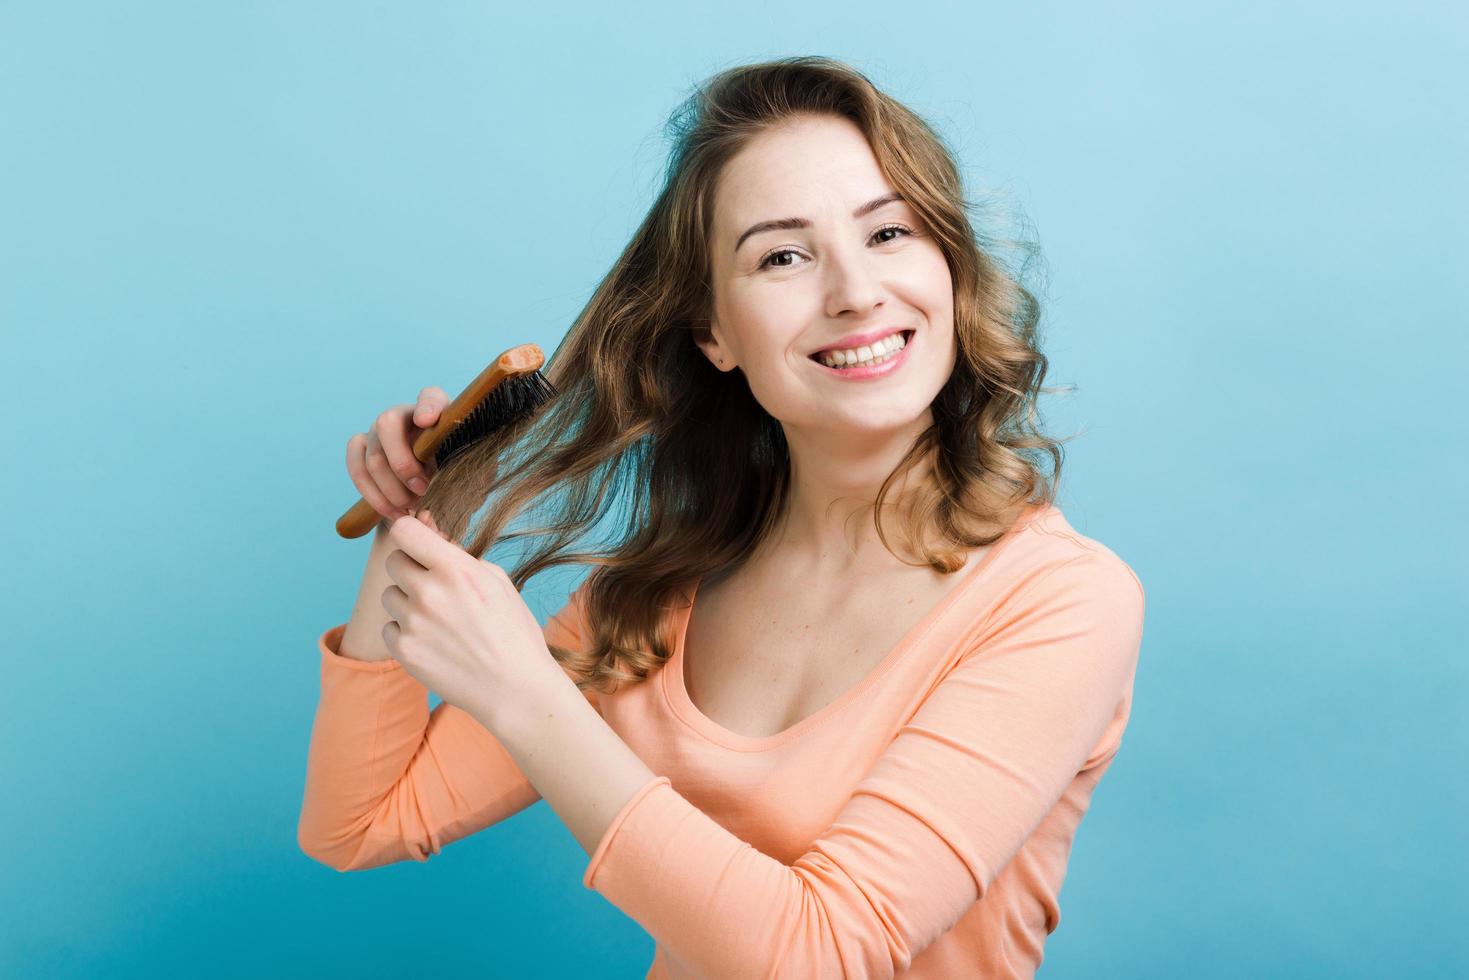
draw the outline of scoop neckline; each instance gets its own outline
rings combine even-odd
[[[689,601],[679,613],[673,653],[660,673],[665,697],[675,716],[687,726],[714,743],[738,751],[763,751],[782,745],[817,727],[858,699],[889,671],[940,621],[942,617],[975,582],[1005,546],[1034,521],[1045,505],[1034,505],[980,557],[973,568],[961,573],[964,578],[930,608],[861,680],[820,709],[778,732],[762,736],[743,735],[726,728],[704,714],[693,701],[687,690],[684,674],[684,647],[693,607],[703,576],[694,580]]]

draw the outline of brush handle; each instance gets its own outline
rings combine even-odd
[[[412,452],[419,461],[426,462],[433,457],[438,447],[456,426],[476,408],[505,380],[539,370],[544,363],[544,355],[539,345],[528,343],[509,349],[492,362],[444,409],[435,423],[421,432],[412,444]],[[366,499],[360,499],[336,521],[336,530],[341,537],[351,539],[360,537],[370,532],[383,517]]]

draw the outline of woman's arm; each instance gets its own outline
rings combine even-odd
[[[338,652],[342,656],[369,662],[385,661],[391,657],[382,637],[383,630],[390,617],[380,601],[384,592],[392,582],[385,568],[385,558],[394,549],[387,539],[389,521],[381,519],[375,529],[370,552],[353,611],[342,636]]]
[[[790,865],[763,853],[696,807],[663,775],[649,780],[609,819],[586,867],[582,883],[610,900],[692,971],[706,976],[892,977],[906,972],[915,957],[947,931],[978,901],[1071,787],[1078,784],[1054,833],[1073,834],[1103,767],[1117,750],[1127,718],[1143,626],[1145,596],[1133,572],[1114,557],[1092,552],[1055,568],[1016,595],[971,641],[972,645],[894,738],[827,829]],[[580,810],[589,785],[601,785],[600,767],[618,764],[617,754],[586,737],[590,747],[551,737],[540,743],[562,755],[533,762],[538,788],[556,812]],[[1064,863],[1070,836],[1050,845]],[[1099,775],[1078,780],[1089,767]]]
[[[298,843],[303,853],[338,871],[358,870],[406,860],[425,861],[446,845],[512,816],[541,798],[503,745],[473,717],[446,701],[429,711],[428,690],[388,655],[371,661],[381,647],[380,594],[388,585],[376,583],[385,558],[376,541],[352,622],[331,627],[318,637],[321,691],[311,735],[303,800],[298,825]],[[542,628],[548,643],[576,650],[584,641],[583,591],[579,590]],[[349,657],[344,653],[347,629],[359,630],[361,638]],[[584,698],[596,708],[596,692],[587,691]]]

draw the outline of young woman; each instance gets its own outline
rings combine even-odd
[[[662,195],[545,369],[560,394],[526,428],[435,473],[407,449],[449,400],[439,387],[385,413],[349,442],[348,469],[360,493],[383,514],[355,612],[320,636],[322,693],[312,737],[299,839],[305,853],[341,871],[423,859],[545,797],[591,857],[583,880],[650,931],[658,944],[649,977],[1030,977],[1059,918],[1058,896],[1075,832],[1126,728],[1143,623],[1143,587],[1121,558],[1068,524],[1034,455],[1061,465],[1060,445],[1033,428],[1046,361],[1036,346],[1037,303],[970,226],[955,163],[928,126],[850,67],[818,57],[732,68],[711,80],[675,118],[678,138]],[[541,630],[517,597],[529,576],[560,563],[593,564],[593,572]],[[624,538],[599,551],[569,551],[608,511],[618,489],[630,490]],[[494,543],[540,534],[551,540],[510,575],[480,560]],[[546,498],[561,510],[537,531],[504,532],[510,518]],[[437,565],[488,578],[459,601]],[[457,548],[488,487],[489,508],[463,551]],[[428,689],[445,699],[429,713]]]

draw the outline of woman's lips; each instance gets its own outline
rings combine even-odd
[[[916,331],[899,331],[907,335],[905,346],[887,360],[879,364],[862,367],[853,367],[840,369],[827,366],[814,354],[809,357],[824,372],[838,379],[856,381],[880,378],[896,371],[905,361],[916,340]]]
[[[915,331],[909,328],[895,328],[880,333],[865,335],[866,339],[849,342],[841,342],[812,353],[810,356],[819,360],[823,354],[839,350],[855,350],[863,346],[870,346],[898,334],[911,336]]]

